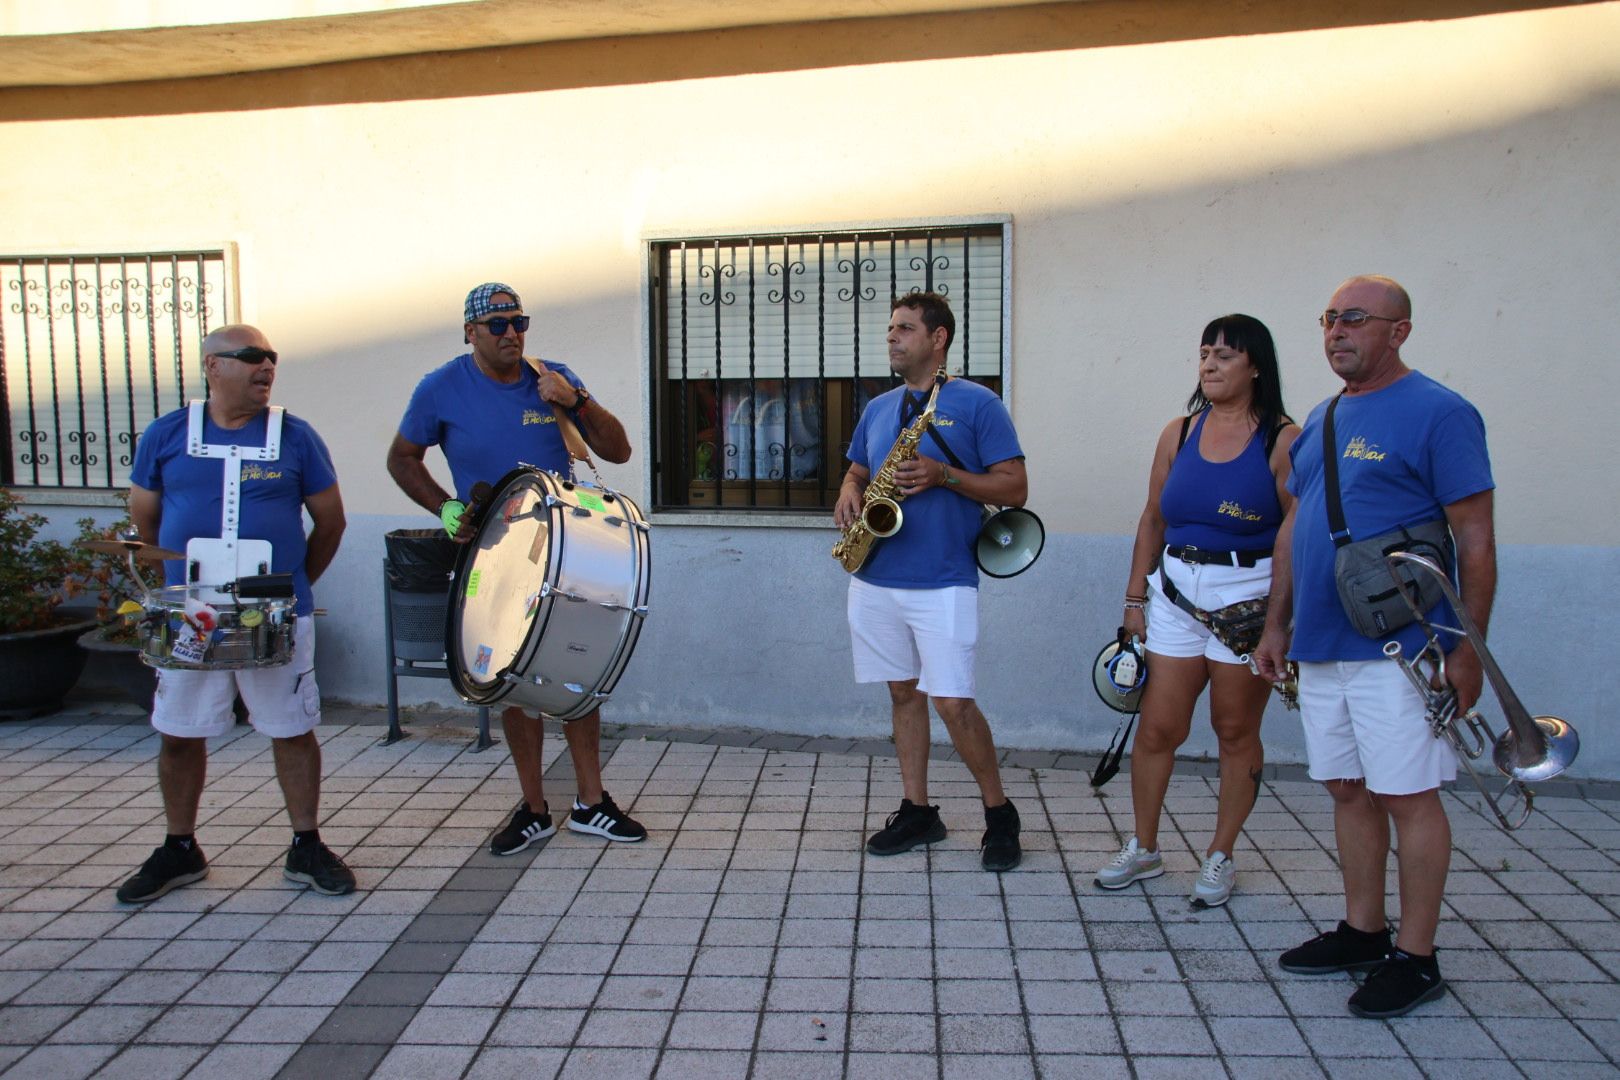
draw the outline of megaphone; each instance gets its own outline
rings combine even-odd
[[[1121,627],[1111,641],[1099,652],[1093,665],[1093,678],[1094,686],[1101,700],[1112,709],[1127,713],[1138,713],[1148,674],[1145,652],[1138,638],[1129,634]]]
[[[983,509],[981,530],[976,543],[975,555],[978,566],[987,575],[997,578],[1009,578],[1023,572],[1036,561],[1044,546],[1044,527],[1037,515],[1023,508],[1010,508],[998,510],[986,505]]]

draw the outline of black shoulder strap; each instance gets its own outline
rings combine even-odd
[[[1190,424],[1195,414],[1189,414],[1183,417],[1180,429],[1177,446],[1177,453],[1178,455],[1185,443],[1189,430]]]
[[[1334,425],[1334,412],[1342,393],[1331,400],[1325,414],[1323,424],[1323,440],[1325,493],[1330,534],[1337,548],[1351,544],[1351,537],[1346,527],[1339,488],[1336,440]]]
[[[945,455],[952,466],[961,471],[967,471],[965,466],[944,440],[936,427],[930,422],[927,428],[928,432]]]
[[[1286,416],[1278,417],[1267,416],[1263,418],[1263,422],[1271,425],[1264,444],[1264,453],[1268,462],[1274,450],[1281,432],[1290,422]]]

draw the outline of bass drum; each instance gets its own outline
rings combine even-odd
[[[633,651],[646,614],[650,585],[650,529],[636,503],[618,492],[523,465],[502,478],[469,543],[459,546],[447,616],[447,663],[453,685],[463,698],[482,707],[505,701],[565,721],[585,716],[611,694]]]

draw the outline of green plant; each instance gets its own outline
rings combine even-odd
[[[43,516],[26,512],[20,499],[9,490],[0,489],[0,634],[47,628],[57,622],[55,612],[60,604],[84,591],[84,574],[89,570],[89,561],[84,554],[55,541],[38,539],[38,533],[47,521]]]
[[[95,619],[102,624],[102,636],[108,640],[134,643],[136,639],[135,629],[128,619],[115,619],[121,604],[140,595],[143,590],[130,574],[126,555],[86,551],[81,545],[86,541],[95,540],[122,539],[134,533],[127,511],[127,494],[124,498],[125,512],[120,519],[106,526],[98,526],[93,518],[78,519],[79,532],[74,542],[80,565],[74,570],[81,590],[95,593],[96,601]]]

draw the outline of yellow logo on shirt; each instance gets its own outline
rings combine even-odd
[[[242,481],[253,480],[273,480],[282,478],[284,474],[280,470],[266,468],[254,463],[243,463],[240,476]]]
[[[1248,511],[1242,508],[1240,504],[1232,500],[1223,500],[1218,509],[1219,514],[1236,518],[1240,520],[1252,522],[1262,520],[1263,516],[1259,513]]]
[[[947,416],[941,415],[936,413],[933,423],[934,426],[944,428],[954,427],[957,424],[955,420]]]
[[[557,422],[554,414],[544,414],[534,409],[525,409],[522,418],[522,426],[553,424]]]
[[[1377,443],[1369,447],[1364,437],[1357,436],[1350,439],[1343,456],[1345,458],[1373,461],[1384,461],[1388,453],[1379,450]]]

